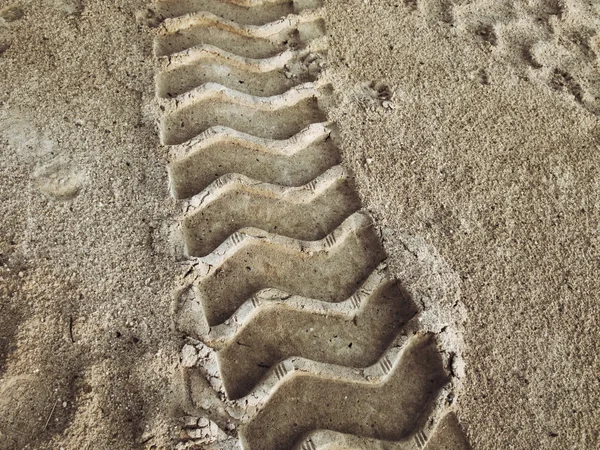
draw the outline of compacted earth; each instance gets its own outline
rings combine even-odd
[[[445,298],[461,318],[463,373],[455,411],[473,449],[595,449],[600,447],[600,319],[598,293],[600,289],[600,6],[591,0],[326,0],[323,7],[329,42],[327,73],[335,95],[327,113],[339,130],[336,137],[364,205],[374,218],[387,249],[390,270],[416,298]],[[181,212],[168,190],[167,153],[158,141],[152,43],[159,21],[151,3],[139,0],[0,0],[0,449],[172,449],[178,436],[176,386],[181,339],[172,328],[171,311],[176,280],[184,265],[171,230]]]

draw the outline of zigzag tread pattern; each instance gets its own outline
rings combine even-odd
[[[199,11],[209,11],[223,19],[246,25],[259,25],[275,21],[280,18],[306,10],[318,8],[321,4],[321,0],[232,0],[228,2],[217,0],[163,0],[157,3],[157,13],[161,19],[172,18]]]
[[[297,188],[283,188],[277,185],[262,183],[237,174],[232,174],[219,178],[219,185],[215,182],[200,194],[188,200],[185,207],[186,212],[181,222],[187,254],[193,256],[206,256],[230,235],[244,226],[250,226],[302,240],[319,240],[325,237],[327,245],[331,246],[335,244],[335,234],[328,234],[344,220],[349,212],[356,212],[360,207],[360,202],[349,181],[349,176],[343,168],[335,166],[317,178],[315,184],[310,184]]]
[[[181,145],[171,147],[171,162],[168,168],[172,195],[178,199],[185,199],[200,193],[210,184],[228,173],[239,173],[254,179],[273,184],[292,187],[308,184],[319,175],[340,162],[339,153],[329,137],[329,131],[324,123],[316,123],[308,126],[288,140],[277,140],[263,139],[220,126],[212,127],[197,137]]]
[[[372,220],[362,209],[350,175],[342,166],[321,101],[329,94],[323,71],[327,45],[319,0],[158,0],[157,11],[164,20],[153,45],[157,59],[156,94],[161,114],[159,129],[162,144],[170,149],[169,180],[172,196],[181,201],[183,213],[178,225],[191,268],[174,304],[174,324],[187,342],[182,350],[182,376],[188,413],[203,416],[182,430],[182,440],[188,448],[237,445],[246,450],[325,449],[346,441],[348,448],[424,449],[428,441],[426,429],[449,377],[432,335],[414,331],[417,308],[398,283],[386,276],[385,254]]]
[[[428,435],[422,428],[406,438],[395,441],[389,441],[378,439],[361,438],[353,434],[348,434],[327,430],[319,430],[307,434],[293,450],[302,450],[306,449],[319,450],[414,450],[466,450],[470,448],[460,430],[456,417],[454,413],[447,413],[436,425]]]

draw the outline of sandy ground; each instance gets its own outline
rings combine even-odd
[[[158,150],[154,122],[144,117],[144,105],[150,103],[153,95],[151,39],[134,15],[144,2],[32,2],[22,3],[25,17],[7,24],[4,33],[11,46],[0,56],[2,157],[2,234],[1,371],[0,433],[5,435],[0,448],[20,448],[28,442],[30,448],[75,449],[132,448],[147,438],[146,430],[159,435],[168,413],[171,372],[177,360],[169,316],[172,283],[176,269],[160,232],[174,212],[166,187],[165,158]]]
[[[365,203],[382,230],[392,269],[417,298],[430,296],[428,290],[447,291],[450,298],[459,297],[466,310],[464,357],[466,371],[457,414],[474,449],[516,448],[594,449],[599,447],[600,385],[598,289],[598,225],[600,217],[598,86],[598,17],[590,2],[397,0],[393,1],[333,0],[325,2],[330,39],[330,72],[338,102],[329,114],[339,125],[339,142]],[[173,432],[171,416],[179,339],[171,330],[170,311],[173,287],[180,268],[167,232],[178,212],[167,191],[166,156],[158,144],[153,112],[152,19],[141,0],[37,0],[14,2],[0,2],[0,217],[0,448],[63,449],[169,448]]]

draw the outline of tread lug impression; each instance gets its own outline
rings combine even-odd
[[[154,51],[156,56],[170,55],[200,44],[209,44],[228,52],[249,58],[260,59],[272,57],[290,47],[302,47],[315,38],[321,37],[325,34],[322,20],[317,14],[294,15],[261,26],[241,25],[231,21],[225,20],[211,13],[205,12],[199,12],[165,20],[154,43]]]
[[[205,83],[217,83],[240,92],[261,97],[268,97],[282,94],[293,87],[303,83],[315,81],[324,65],[321,59],[321,46],[313,45],[302,51],[287,50],[271,58],[265,59],[255,59],[240,57],[210,45],[203,44],[167,57],[161,57],[158,63],[159,71],[156,77],[157,96],[161,98],[173,98],[186,93]]]
[[[327,246],[326,239],[318,241],[301,241],[270,233],[257,229],[247,228],[227,240],[202,261],[212,269],[195,284],[196,293],[202,302],[208,322],[212,326],[226,321],[246,299],[261,289],[274,288],[325,301],[341,301],[352,294],[374,268],[384,259],[385,255],[370,219],[362,213],[355,213],[333,231],[337,243],[332,247]]]
[[[287,140],[262,139],[221,126],[212,127],[198,137],[180,145],[171,147],[172,161],[168,168],[172,195],[178,199],[184,199],[199,193],[218,178],[229,173],[239,173],[253,179],[284,186],[300,186],[308,183],[340,161],[339,153],[329,137],[330,131],[324,123],[316,123],[309,126]]]
[[[238,174],[224,176],[200,194],[188,200],[185,215],[181,221],[182,230],[187,254],[191,256],[205,256],[211,252],[230,235],[244,227],[253,227],[301,240],[319,240],[324,238],[350,214],[360,209],[360,202],[350,182],[349,176],[339,165],[330,169],[318,178],[314,184],[288,188],[259,182]],[[335,238],[331,234],[326,244]]]
[[[315,9],[321,6],[321,0],[197,0],[162,0],[157,5],[157,13],[162,18],[171,18],[199,11],[210,11],[222,19],[232,21],[239,24],[252,25],[259,25],[274,21],[280,18],[306,10]]]
[[[182,204],[178,227],[188,267],[173,305],[173,325],[182,338],[180,373],[182,422],[179,449],[211,448],[257,450],[377,449],[428,450],[446,413],[452,373],[435,334],[420,328],[420,309],[401,285],[387,274],[386,256],[377,228],[362,206],[350,173],[342,166],[324,106],[331,103],[331,89],[324,75],[328,47],[320,0],[157,0],[156,11],[163,22],[154,40],[157,73],[155,78],[160,140],[169,153],[168,171],[171,195]]]
[[[221,125],[265,139],[289,139],[311,124],[325,121],[325,116],[318,106],[319,91],[316,84],[307,83],[293,88],[280,95],[269,97],[258,97],[236,91],[215,83],[207,83],[175,98],[162,101],[163,116],[160,126],[162,143],[169,145],[183,143],[214,126]]]

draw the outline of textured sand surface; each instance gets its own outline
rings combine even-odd
[[[598,119],[569,94],[537,81],[534,71],[507,59],[502,49],[457,28],[456,22],[428,24],[428,15],[421,6],[412,11],[400,2],[354,3],[352,8],[340,1],[331,8],[330,31],[339,38],[333,41],[339,84],[360,93],[365,79],[384,85],[393,94],[391,110],[366,97],[362,108],[349,89],[336,115],[342,131],[343,144],[367,205],[380,225],[389,229],[388,247],[393,261],[403,262],[403,237],[416,235],[434,246],[461,278],[461,298],[468,311],[465,357],[467,373],[459,414],[474,448],[595,448],[599,446],[598,313],[598,222],[599,218]]]
[[[465,375],[457,415],[474,449],[598,448],[600,407],[598,327],[600,184],[599,58],[598,13],[592,1],[326,0],[330,69],[337,98],[329,117],[339,123],[339,143],[365,204],[382,230],[391,268],[421,304],[440,317],[430,298],[441,298],[450,310],[459,298],[466,309],[464,353]],[[173,388],[180,339],[171,331],[170,310],[176,275],[182,271],[174,256],[170,227],[178,212],[167,191],[166,156],[159,150],[153,105],[152,27],[157,23],[143,1],[69,0],[0,1],[0,18],[0,449],[82,449],[171,448]]]
[[[152,98],[151,41],[136,19],[136,12],[143,2],[32,2],[19,3],[24,17],[2,24],[2,36],[10,45],[0,57],[2,178],[1,187],[1,243],[0,362],[0,448],[85,448],[131,448],[146,438],[144,432],[161,433],[168,411],[170,379],[175,353],[168,315],[174,269],[160,230],[168,221],[171,206],[165,186],[165,162],[157,151],[154,123],[144,117],[145,98]]]

